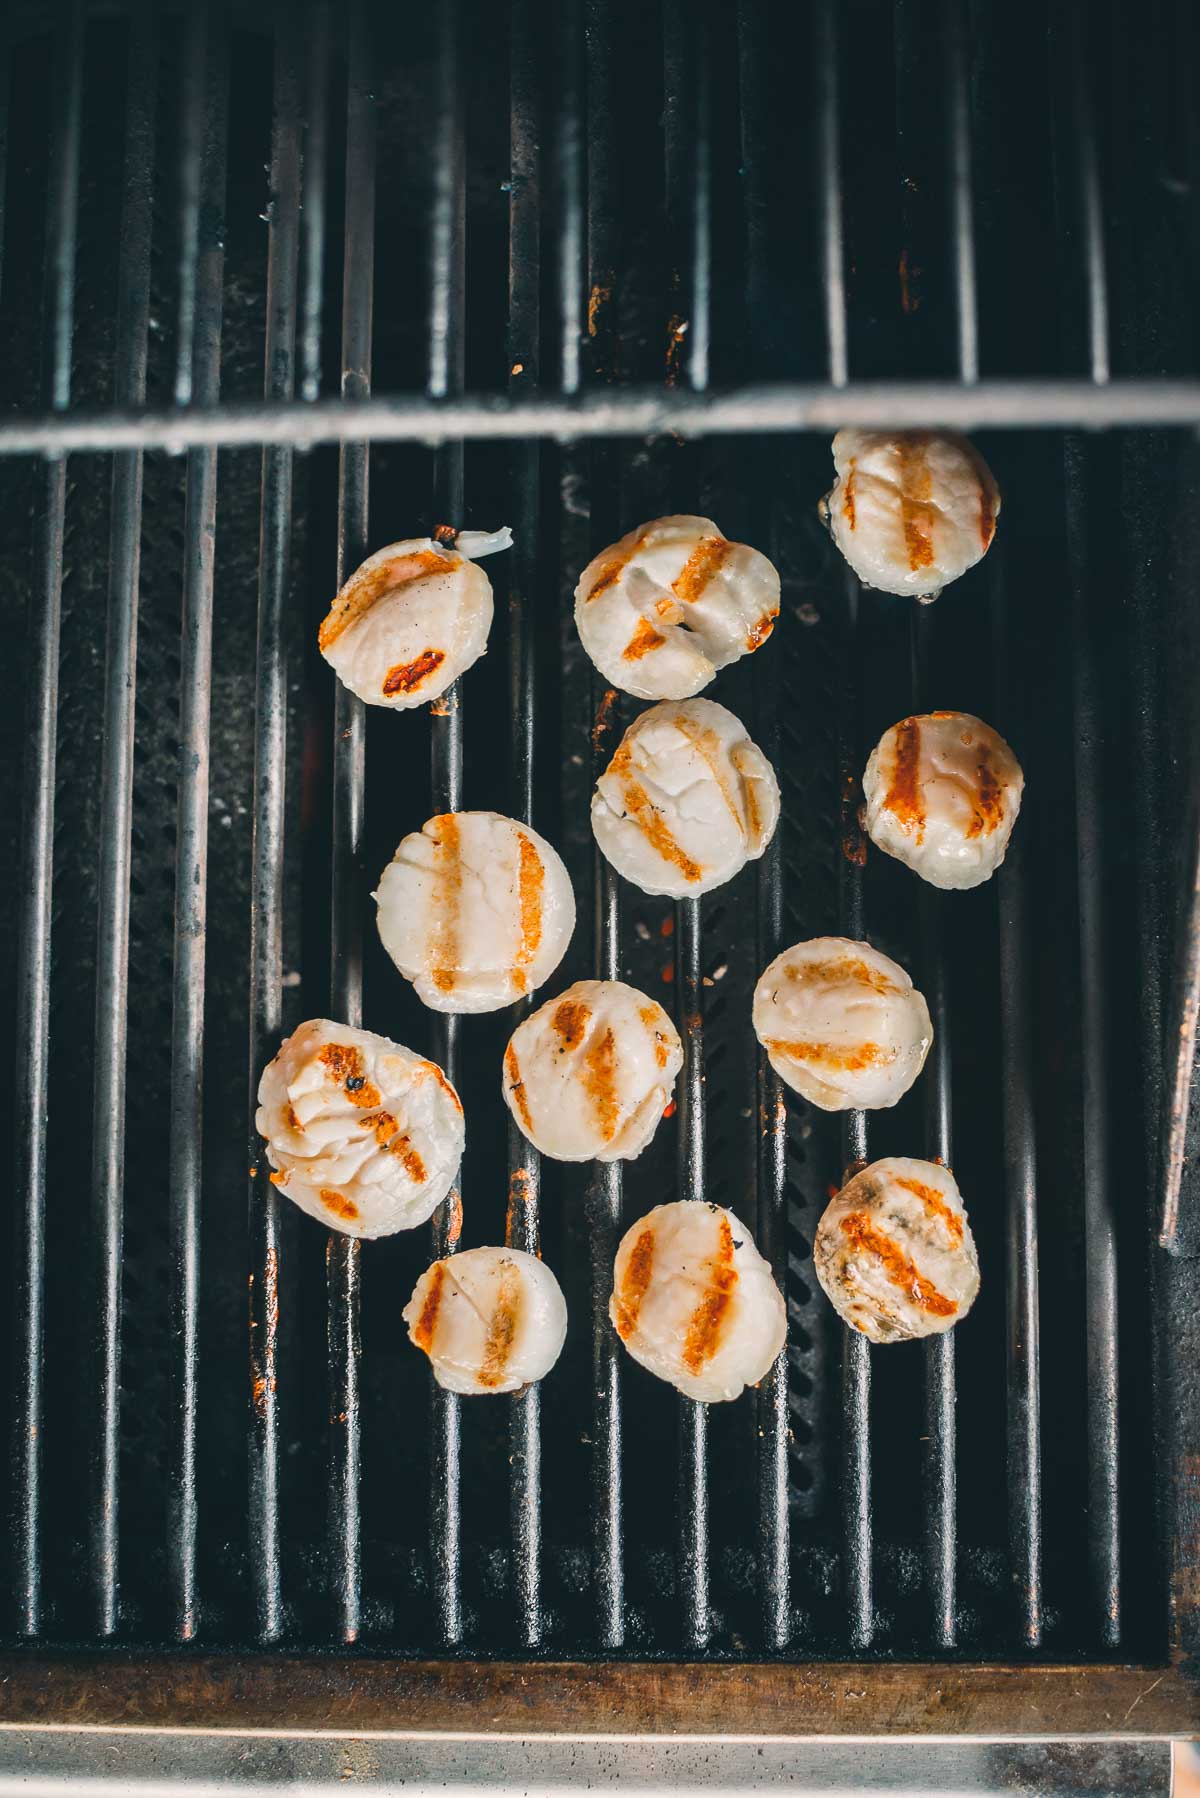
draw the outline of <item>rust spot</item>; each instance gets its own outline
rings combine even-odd
[[[778,612],[774,611],[763,615],[747,634],[746,641],[747,649],[751,654],[755,651],[769,638],[773,631]]]
[[[627,779],[623,791],[623,810],[635,823],[661,857],[678,868],[688,882],[698,882],[703,876],[703,868],[687,854],[676,841],[659,812],[652,805],[644,789],[636,781]],[[609,771],[620,776],[627,774],[632,762],[631,752],[624,743],[612,760]]]
[[[991,761],[990,750],[986,743],[980,743],[976,773],[979,790],[972,819],[966,833],[969,839],[992,834],[1002,824],[1004,809],[1004,784],[997,777]]]
[[[449,717],[457,708],[457,700],[452,693],[447,693],[438,697],[430,703],[429,710],[431,716],[442,717]]]
[[[456,541],[458,532],[455,526],[443,523],[436,526],[433,534],[435,541],[448,547],[452,547]]]
[[[734,1265],[734,1249],[731,1226],[727,1217],[723,1215],[718,1218],[718,1245],[708,1262],[709,1288],[690,1319],[682,1354],[683,1364],[692,1373],[696,1375],[717,1351],[739,1278]]]
[[[518,989],[523,991],[525,986],[524,970],[531,964],[540,945],[542,934],[542,899],[545,880],[545,870],[535,845],[524,832],[518,832],[518,881],[520,937],[516,958],[515,976],[519,974]]]
[[[669,387],[677,382],[679,373],[679,365],[682,347],[688,328],[688,321],[673,313],[668,322],[668,339],[666,361],[666,383]]]
[[[411,663],[397,665],[389,669],[382,685],[382,691],[385,696],[411,692],[417,687],[445,661],[444,651],[426,647]]]
[[[620,1118],[620,1110],[616,1088],[616,1045],[613,1031],[608,1027],[591,1045],[583,1059],[582,1082],[595,1108],[603,1141],[608,1142],[615,1132]]]
[[[841,848],[844,858],[853,865],[865,867],[867,859],[867,842],[860,815],[861,790],[856,776],[849,771],[844,775],[841,806],[842,822]]]
[[[843,494],[843,515],[850,530],[856,530],[856,503],[855,499],[856,459],[850,458]]]
[[[423,1185],[427,1178],[427,1172],[420,1154],[413,1146],[409,1136],[406,1134],[398,1137],[389,1144],[388,1152],[398,1157],[411,1180],[417,1185]]]
[[[770,1053],[804,1063],[812,1063],[839,1071],[860,1071],[866,1068],[895,1061],[895,1052],[870,1042],[840,1048],[832,1044],[813,1041],[792,1041],[780,1039],[767,1039],[764,1044]]]
[[[734,543],[719,537],[702,537],[672,584],[672,591],[680,601],[691,604],[698,601],[711,580],[715,577],[735,547]]]
[[[507,1244],[519,1246],[526,1235],[526,1226],[519,1216],[536,1202],[532,1175],[529,1169],[519,1166],[510,1173],[509,1181],[505,1239]],[[536,1230],[536,1217],[532,1222]]]
[[[515,1266],[501,1267],[497,1300],[488,1324],[478,1382],[485,1388],[494,1387],[500,1383],[514,1347],[521,1308],[521,1278]]]
[[[591,1016],[589,1008],[578,1000],[564,1000],[556,1008],[552,1016],[552,1026],[562,1038],[565,1049],[574,1049],[582,1042]]]
[[[890,782],[884,803],[906,833],[915,831],[918,844],[923,841],[925,817],[919,779],[920,747],[920,721],[914,717],[903,721],[895,727],[895,758]]]
[[[655,1234],[652,1226],[647,1226],[639,1234],[628,1257],[619,1290],[614,1295],[614,1325],[621,1340],[628,1340],[636,1328],[639,1313],[651,1279],[655,1248]]]
[[[338,1191],[333,1189],[319,1189],[319,1198],[329,1211],[345,1220],[355,1220],[360,1215],[358,1206]]]
[[[515,1050],[510,1042],[505,1051],[504,1062],[505,1071],[509,1081],[513,1101],[516,1107],[521,1122],[527,1134],[532,1136],[533,1127],[525,1094],[524,1084],[520,1077],[520,1070]]]
[[[925,439],[910,435],[898,439],[900,470],[899,483],[902,521],[910,570],[915,572],[932,564],[934,557],[932,532],[934,515],[930,502],[932,493],[932,479],[927,463]]]
[[[921,304],[921,297],[915,288],[922,271],[918,265],[910,264],[907,248],[901,250],[898,267],[901,307],[905,315],[910,316],[918,310]]]
[[[439,991],[451,992],[456,984],[457,934],[461,887],[461,846],[459,820],[456,813],[445,813],[432,820],[432,837],[437,853],[437,867],[441,876],[440,905],[434,909],[434,930],[429,952],[432,981]]]
[[[904,1291],[914,1306],[933,1316],[948,1317],[957,1313],[957,1304],[940,1293],[934,1285],[922,1275],[914,1263],[892,1239],[874,1225],[868,1216],[860,1212],[852,1212],[842,1219],[840,1226],[852,1248],[874,1255],[880,1262],[890,1282]]]
[[[602,308],[610,302],[612,295],[612,289],[610,284],[597,283],[592,286],[589,296],[587,312],[587,329],[589,337],[595,338],[598,331],[598,318]]]
[[[618,699],[617,688],[609,687],[605,692],[596,713],[592,728],[591,736],[593,748],[598,751],[602,748],[604,737],[612,721],[612,711]]]
[[[460,1240],[463,1226],[463,1208],[459,1191],[455,1187],[448,1195],[445,1202],[449,1209],[449,1218],[447,1228],[447,1242],[450,1249],[454,1249]]]
[[[891,994],[903,990],[884,973],[872,967],[860,958],[848,956],[817,962],[803,962],[798,965],[788,965],[785,976],[799,984],[832,985],[848,980],[865,985],[880,994]]]
[[[461,557],[446,555],[431,549],[392,558],[364,574],[356,574],[343,586],[319,629],[318,644],[322,652],[331,647],[350,624],[362,617],[382,598],[399,589],[436,574],[443,574],[461,565]],[[441,533],[450,527],[439,527],[437,535],[441,541]],[[450,531],[449,541],[453,542],[454,532]]]
[[[961,1243],[963,1235],[962,1219],[946,1202],[942,1194],[932,1187],[912,1178],[895,1176],[895,1184],[919,1198],[928,1216],[940,1218],[944,1223],[948,1234],[954,1243]]]
[[[460,1099],[456,1091],[439,1066],[431,1061],[424,1061],[419,1064],[420,1072],[432,1077],[448,1097],[457,1111],[461,1114],[463,1109]]]
[[[432,1349],[446,1278],[445,1262],[439,1261],[433,1264],[428,1273],[428,1284],[420,1315],[411,1333],[414,1344],[428,1354]]]
[[[639,660],[666,642],[666,638],[654,628],[646,618],[640,618],[632,636],[623,653],[623,660]]]

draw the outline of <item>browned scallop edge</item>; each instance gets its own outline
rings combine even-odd
[[[522,1304],[522,1282],[519,1270],[511,1264],[503,1264],[500,1270],[497,1299],[489,1319],[478,1380],[479,1386],[493,1388],[502,1382],[515,1345]]]
[[[654,1226],[648,1223],[641,1228],[630,1251],[619,1286],[613,1296],[614,1326],[622,1340],[628,1341],[636,1329],[641,1307],[651,1280],[656,1246]]]
[[[962,1241],[963,1233],[962,1219],[946,1201],[942,1194],[927,1184],[909,1177],[895,1176],[895,1184],[917,1197],[921,1202],[927,1215],[941,1219],[951,1240],[956,1244]]]
[[[856,458],[850,458],[842,496],[842,505],[843,517],[851,533],[856,529],[856,502],[855,495],[856,473]]]
[[[462,557],[431,550],[424,550],[391,559],[366,572],[353,575],[336,596],[332,607],[319,629],[318,642],[321,652],[328,650],[351,624],[363,616],[382,598],[394,591],[435,574],[443,574],[461,566]]]
[[[851,1248],[874,1255],[880,1263],[889,1281],[904,1293],[914,1307],[936,1317],[954,1316],[958,1308],[955,1302],[941,1294],[935,1285],[927,1279],[893,1239],[877,1228],[864,1212],[852,1212],[840,1220],[840,1226]]]
[[[442,665],[445,660],[445,652],[427,646],[413,661],[395,665],[387,671],[382,686],[382,694],[387,697],[411,693]]]
[[[696,1376],[716,1353],[728,1321],[739,1277],[734,1264],[734,1245],[729,1218],[723,1214],[718,1217],[718,1240],[716,1248],[708,1263],[708,1289],[690,1319],[682,1353],[683,1365]]]
[[[460,822],[457,813],[445,813],[431,820],[425,829],[432,837],[436,853],[435,867],[440,879],[429,958],[431,982],[440,992],[453,992],[457,977],[457,945],[462,879]]]
[[[417,1347],[430,1355],[435,1336],[443,1297],[447,1270],[444,1262],[440,1261],[434,1263],[428,1271],[426,1292],[418,1320],[411,1332],[411,1339]]]

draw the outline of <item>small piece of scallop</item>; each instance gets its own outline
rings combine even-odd
[[[989,725],[971,715],[954,711],[909,717],[889,729],[872,752],[863,777],[866,828],[873,842],[935,887],[965,890],[987,881],[1003,861],[1020,807],[1024,782],[1021,767],[1007,743]]]
[[[774,1070],[787,1085],[823,1110],[878,1109],[894,1106],[920,1074],[934,1035],[926,1002],[902,967],[865,942],[827,936],[800,943],[782,952],[760,976],[753,998],[753,1025]]]
[[[749,1231],[732,1212],[704,1201],[680,1201],[657,1206],[628,1230],[618,1247],[609,1312],[614,1328],[635,1361],[691,1398],[708,1403],[732,1400],[764,1378],[785,1345],[787,1329],[785,1302]]]
[[[515,1249],[479,1246],[435,1262],[422,1274],[402,1314],[413,1343],[427,1355],[439,1386],[463,1395],[512,1393],[543,1378],[557,1362],[566,1337],[567,1309],[561,1289],[551,1270],[538,1257]]]
[[[366,703],[396,709],[414,708],[436,698],[484,653],[493,617],[492,586],[473,558],[511,546],[508,528],[489,534],[462,532],[446,543],[423,537],[394,543],[374,553],[344,582],[319,630],[319,648],[344,685]]]
[[[725,539],[712,519],[684,515],[660,518],[635,529],[595,557],[583,571],[575,592],[575,618],[583,648],[606,679],[621,690],[646,699],[684,699],[697,693],[713,679],[717,671],[760,647],[771,633],[780,607],[780,579],[772,563],[756,549]]]
[[[650,997],[619,981],[583,980],[543,1005],[517,1027],[506,1049],[503,1066],[503,1095],[522,1133],[545,1155],[560,1161],[634,1160],[650,1141],[669,1102],[684,1058],[679,1036],[666,1011]]]
[[[853,1177],[829,1204],[819,1223],[814,1244],[814,1267],[822,1288],[843,1320],[878,1344],[943,1333],[959,1322],[974,1302],[980,1283],[977,1253],[957,1184],[947,1167],[921,1160],[895,1157],[878,1160]]]
[[[441,814],[401,841],[376,890],[378,930],[385,949],[426,1006],[441,1012],[475,1013],[497,1010],[543,985],[561,961],[575,925],[575,902],[567,870],[555,850],[531,827],[490,811]]]
[[[774,769],[732,712],[707,699],[660,703],[637,718],[626,732],[592,798],[592,829],[603,854],[622,876],[647,894],[696,897],[723,884],[764,852],[774,834],[781,805]]]
[[[1000,508],[999,490],[985,461],[967,440],[955,434],[924,431],[896,432],[844,429],[832,441],[837,479],[819,509],[841,553],[864,585],[928,602],[981,559],[992,541]]]
[[[415,1227],[428,1219],[452,1187],[461,1160],[465,1136],[462,1104],[438,1065],[379,1035],[319,1018],[299,1025],[261,1074],[255,1122],[274,1170],[270,1180],[303,1210],[346,1235],[372,1239]]]

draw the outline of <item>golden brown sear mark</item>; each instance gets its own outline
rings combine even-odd
[[[708,584],[719,571],[735,546],[731,541],[718,537],[702,537],[672,584],[672,590],[678,599],[686,603],[694,603],[699,600]]]
[[[521,1308],[521,1279],[514,1266],[501,1265],[498,1296],[488,1324],[478,1382],[484,1388],[494,1388],[501,1382],[515,1343]]]
[[[972,818],[966,833],[969,839],[992,834],[1002,824],[1004,809],[1004,784],[997,777],[991,761],[990,750],[984,742],[979,745],[976,773],[978,785],[978,793]]]
[[[708,1263],[709,1287],[690,1320],[682,1354],[683,1365],[693,1374],[697,1374],[717,1351],[739,1278],[734,1263],[734,1247],[730,1221],[722,1214],[718,1220],[718,1244]]]
[[[913,717],[903,721],[895,727],[895,758],[890,782],[884,804],[907,833],[915,830],[917,843],[923,842],[925,814],[919,779],[920,749],[920,719]]]
[[[771,636],[779,611],[765,613],[747,633],[746,642],[748,652],[753,653]]]
[[[536,848],[527,835],[518,832],[518,884],[520,935],[514,971],[514,985],[519,992],[524,992],[526,985],[526,970],[532,962],[540,945],[542,933],[542,899],[545,880],[544,866]]]
[[[551,1018],[552,1026],[562,1039],[564,1048],[573,1050],[582,1042],[591,1016],[589,1008],[580,1000],[563,1000],[556,1008]]]
[[[869,1067],[887,1064],[895,1060],[895,1051],[870,1042],[844,1047],[817,1041],[796,1041],[780,1039],[769,1039],[764,1043],[769,1053],[807,1064],[814,1064],[838,1071],[860,1071]]]
[[[703,868],[685,852],[672,835],[661,815],[651,803],[647,794],[638,782],[627,777],[633,761],[628,745],[622,744],[612,759],[609,771],[624,779],[622,794],[623,810],[641,830],[654,849],[667,861],[676,866],[690,884],[703,878]]]
[[[360,1216],[359,1209],[352,1201],[336,1190],[328,1189],[319,1189],[319,1196],[321,1201],[329,1211],[345,1220],[355,1220]]]
[[[919,436],[907,435],[898,440],[900,471],[899,480],[902,522],[910,570],[914,572],[931,565],[934,559],[933,540],[932,476],[928,467],[925,440]]]
[[[288,1104],[284,1113],[285,1121],[289,1128],[302,1134],[304,1127],[291,1104]]]
[[[895,1184],[919,1198],[928,1216],[940,1218],[944,1223],[948,1234],[954,1243],[961,1242],[963,1234],[962,1220],[947,1203],[943,1195],[931,1186],[911,1178],[895,1176]]]
[[[317,1057],[334,1081],[340,1084],[351,1104],[362,1109],[372,1109],[380,1105],[382,1096],[375,1084],[365,1077],[362,1051],[357,1046],[332,1043],[323,1046]]]
[[[890,1282],[903,1290],[915,1306],[933,1316],[946,1317],[954,1315],[958,1308],[955,1302],[947,1298],[924,1276],[896,1242],[875,1226],[866,1214],[854,1211],[841,1220],[841,1228],[852,1248],[874,1255],[880,1262]]]
[[[432,983],[442,992],[453,991],[457,978],[457,934],[461,889],[461,842],[459,820],[455,812],[438,815],[427,827],[437,852],[435,867],[441,876],[441,888],[430,955]]]
[[[856,530],[856,504],[855,493],[856,471],[856,458],[850,458],[843,492],[842,505],[843,515],[850,531]]]
[[[865,985],[880,994],[890,994],[901,990],[885,973],[872,967],[859,957],[840,957],[826,961],[806,962],[787,965],[786,976],[800,984],[832,985],[848,980]]]
[[[333,645],[349,625],[367,613],[381,598],[398,589],[435,574],[442,574],[461,566],[462,557],[441,553],[431,549],[392,558],[363,575],[352,577],[335,598],[332,608],[320,626],[318,640],[322,652]]]
[[[432,1348],[445,1286],[446,1270],[444,1262],[438,1261],[429,1270],[428,1285],[419,1318],[412,1332],[412,1339],[415,1345],[428,1354]]]
[[[388,1152],[400,1159],[411,1179],[418,1185],[426,1183],[427,1174],[424,1164],[407,1134],[399,1135],[399,1124],[395,1116],[385,1110],[380,1112],[374,1117],[360,1119],[361,1128],[373,1129],[376,1142]]]
[[[629,1255],[619,1289],[613,1296],[614,1325],[621,1340],[628,1340],[635,1330],[641,1307],[651,1279],[655,1248],[655,1235],[653,1227],[647,1226],[638,1236]]]
[[[533,1127],[515,1050],[510,1042],[505,1051],[504,1063],[510,1086],[513,1100],[522,1123],[527,1133],[532,1135]]]
[[[426,647],[412,662],[397,665],[388,670],[382,685],[382,692],[386,696],[412,692],[445,661],[444,651]]]
[[[427,1075],[432,1076],[451,1101],[455,1109],[461,1114],[463,1109],[459,1096],[441,1069],[433,1062],[424,1061],[419,1064],[419,1070]]]
[[[610,1141],[620,1120],[620,1108],[616,1087],[616,1045],[613,1030],[609,1027],[593,1041],[583,1057],[582,1079],[585,1090],[594,1105],[603,1141]]]
[[[654,628],[646,618],[640,618],[632,636],[623,653],[623,659],[633,661],[642,659],[645,655],[666,643],[666,638]]]
[[[642,546],[645,539],[645,532],[641,531],[627,548],[619,549],[604,562],[596,579],[588,592],[585,603],[590,603],[615,584],[620,578],[626,567]]]
[[[654,1038],[654,1051],[656,1063],[661,1069],[666,1066],[669,1055],[667,1041],[659,1025],[661,1014],[659,1008],[652,1006],[639,1008],[639,1018]]]

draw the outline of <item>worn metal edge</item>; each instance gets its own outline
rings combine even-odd
[[[621,1662],[410,1661],[302,1656],[134,1656],[118,1653],[61,1658],[31,1653],[0,1657],[0,1728],[147,1729],[232,1733],[587,1737],[591,1738],[806,1739],[886,1736],[901,1739],[1141,1739],[1191,1735],[1200,1730],[1200,1677],[1180,1665],[906,1664],[712,1664]]]

